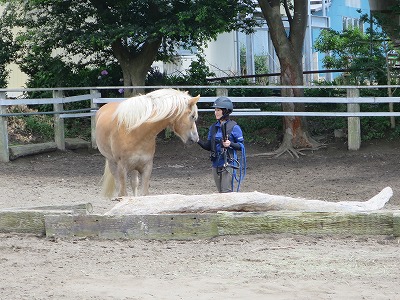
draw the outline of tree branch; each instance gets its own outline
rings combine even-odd
[[[290,11],[287,0],[284,0],[283,3],[284,8],[286,15],[287,16],[290,27],[292,27],[292,24],[293,18],[290,12]],[[295,0],[294,2],[296,2]]]

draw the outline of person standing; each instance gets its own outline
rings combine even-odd
[[[234,121],[230,119],[230,115],[233,111],[233,102],[227,97],[223,96],[216,99],[213,105],[215,112],[216,123],[212,124],[209,129],[207,141],[198,140],[198,144],[204,149],[210,151],[210,158],[212,162],[212,169],[213,177],[219,193],[234,192],[234,182],[237,181],[237,191],[239,191],[241,181],[244,177],[246,168],[245,161],[245,156],[244,139],[241,127]],[[238,151],[242,152],[240,161],[238,158]]]

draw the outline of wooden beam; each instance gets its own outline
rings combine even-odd
[[[67,214],[86,214],[92,211],[92,207],[90,203],[84,204],[61,206],[48,206],[25,208],[9,208],[0,210],[0,232],[5,233],[29,233],[42,236],[46,235],[45,222],[45,215],[50,214],[56,215]]]
[[[393,226],[393,212],[356,213],[346,212],[347,213],[339,212],[279,212],[257,213],[243,213],[225,212],[220,215],[218,226],[223,235],[282,233],[303,234],[323,234],[346,235],[391,235],[394,233]]]
[[[57,148],[61,150],[65,150],[66,149],[65,144],[65,132],[64,119],[60,118],[60,114],[56,114],[53,116],[54,122],[54,137]],[[54,112],[61,112],[65,109],[63,103],[55,103],[54,102],[53,107]],[[53,97],[56,98],[63,98],[64,96],[64,92],[59,90],[54,90],[53,93]]]
[[[47,238],[80,238],[113,239],[188,240],[217,237],[215,236],[284,233],[300,234],[354,235],[387,235],[400,236],[400,212],[393,212],[389,211],[357,213],[349,212],[306,212],[274,211],[272,212],[225,212],[209,214],[172,214],[150,215],[126,215],[116,216],[94,215],[66,215],[62,214],[45,216],[46,234]]]
[[[82,215],[45,215],[46,233],[46,237],[67,238],[89,238],[112,239],[147,239],[166,240],[171,239],[184,240],[202,238],[210,238],[218,235],[217,220],[218,216],[215,214],[199,214],[147,215],[139,216],[135,215],[115,216],[93,215],[84,216]]]
[[[5,233],[29,233],[41,236],[46,235],[44,214],[71,214],[73,211],[59,210],[45,210],[47,211],[39,210],[27,210],[25,211],[4,211],[0,212],[0,232]]]
[[[393,235],[397,237],[400,237],[400,211],[395,211],[393,214]]]
[[[2,116],[1,115],[5,114],[7,113],[6,106],[0,104],[0,159],[1,162],[9,162],[9,158],[8,139],[8,133],[7,118]],[[4,92],[0,92],[0,101],[4,101],[2,100],[6,98],[6,93]]]
[[[28,144],[24,145],[14,145],[9,147],[10,159],[10,160],[14,160],[20,157],[24,157],[25,156],[38,154],[42,153],[53,152],[57,150],[57,144],[54,142],[47,142],[45,143]]]
[[[361,145],[361,131],[360,118],[358,117],[349,117],[348,120],[348,149],[351,150],[359,150],[359,149]],[[360,106],[359,102],[354,104],[347,104],[347,109],[349,113],[356,113],[360,112]],[[359,90],[357,89],[347,89],[347,96],[350,97],[359,97]]]

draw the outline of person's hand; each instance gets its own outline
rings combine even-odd
[[[226,148],[230,147],[231,142],[230,141],[229,139],[225,139],[227,140],[223,141],[223,146]]]

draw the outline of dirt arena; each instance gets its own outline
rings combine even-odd
[[[400,299],[400,239],[389,236],[319,236],[279,235],[228,236],[207,240],[181,241],[146,241],[53,240],[27,235],[0,234],[0,299]],[[247,145],[247,175],[240,191],[244,192],[257,191],[272,194],[331,201],[352,200],[368,200],[387,186],[393,187],[394,195],[385,209],[400,210],[400,143],[364,143],[360,151],[348,151],[344,142],[339,141],[319,151],[309,152],[297,160],[287,156],[271,159],[251,156],[267,150],[257,145]],[[56,152],[21,158],[8,163],[0,163],[0,208],[86,203],[91,202],[95,213],[104,213],[116,204],[101,197],[99,185],[104,163],[103,157],[95,151],[76,151]],[[169,141],[160,140],[157,148],[151,185],[151,194],[201,194],[215,192],[207,152],[196,145],[186,146],[174,139]]]

